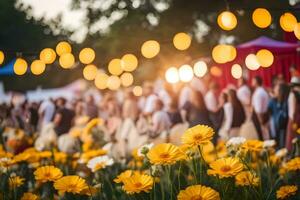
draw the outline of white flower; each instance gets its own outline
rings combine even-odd
[[[110,166],[114,164],[114,160],[105,155],[106,156],[102,156],[96,157],[88,161],[87,166],[89,168],[93,171],[91,172],[96,172],[98,170],[105,168],[106,166]]]
[[[288,151],[286,148],[281,148],[283,149],[279,149],[275,154],[275,156],[279,157],[280,158],[281,158],[287,155]]]
[[[265,140],[263,143],[263,147],[266,148],[270,148],[275,146],[276,145],[276,141],[274,140]]]
[[[138,156],[143,157],[144,157],[144,155],[155,145],[152,143],[148,144],[146,144],[140,147],[137,152]]]
[[[234,147],[236,148],[240,146],[247,141],[246,140],[244,137],[233,137],[229,139],[226,143],[226,147]]]

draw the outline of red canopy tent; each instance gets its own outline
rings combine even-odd
[[[229,83],[235,84],[236,80],[232,77],[231,72],[231,66],[236,63],[241,65],[246,72],[249,81],[255,76],[258,75],[262,77],[266,86],[270,86],[272,82],[272,77],[275,75],[282,74],[288,82],[291,76],[289,71],[292,66],[300,70],[300,54],[298,54],[297,49],[300,46],[296,43],[291,43],[280,41],[274,40],[267,37],[263,36],[253,40],[237,46],[237,58],[233,62],[222,65],[221,68],[223,72],[222,76],[218,78],[220,82],[221,86],[225,87]],[[261,49],[268,49],[273,53],[274,57],[274,61],[273,65],[268,68],[260,68],[254,71],[248,70],[245,65],[245,57],[251,53],[255,53]]]

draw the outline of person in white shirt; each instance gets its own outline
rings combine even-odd
[[[47,100],[43,101],[39,108],[40,122],[41,128],[42,128],[46,125],[52,121],[55,111],[55,107],[54,103],[50,100]]]
[[[186,84],[181,90],[179,96],[178,103],[178,107],[181,109],[186,103],[187,102],[189,101],[192,95],[193,90],[192,90],[190,86]]]
[[[237,96],[238,98],[244,106],[247,106],[251,104],[251,91],[247,84],[246,85],[246,80],[244,78],[240,78],[239,80],[238,78],[238,86],[239,88],[237,90]]]
[[[163,110],[164,106],[163,102],[159,99],[158,98],[155,102],[155,110],[152,116],[152,125],[151,132],[152,130],[151,137],[155,137],[159,135],[164,132],[169,130],[171,126],[171,122],[169,117],[167,113]]]
[[[154,94],[153,85],[150,83],[146,82],[143,87],[143,93],[145,98],[144,105],[142,109],[143,110],[143,114],[147,116],[147,115],[151,115],[154,112],[156,100],[158,99],[157,95]]]
[[[257,76],[252,79],[252,85],[255,89],[252,97],[252,101],[251,103],[253,110],[253,120],[256,127],[257,132],[259,136],[259,139],[263,140],[264,139],[268,139],[267,131],[265,125],[267,120],[266,118],[267,110],[268,112],[269,95],[262,85],[263,85],[263,81],[261,77]]]
[[[210,89],[209,90],[206,94],[204,98],[206,106],[209,112],[215,113],[217,112],[219,108],[218,101],[218,97],[219,87],[217,83],[215,82],[211,82],[211,84],[209,86]]]

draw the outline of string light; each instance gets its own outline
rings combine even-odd
[[[95,51],[93,49],[89,48],[85,48],[81,50],[79,54],[79,61],[80,59],[81,63],[86,64],[90,64],[94,61],[95,57]]]
[[[75,57],[70,53],[65,53],[64,55],[63,53],[59,59],[59,62],[62,68],[67,69],[71,68],[75,63]]]
[[[222,64],[233,61],[236,58],[237,54],[236,48],[230,45],[227,45],[221,44],[214,47],[212,52],[212,56],[215,62]]]
[[[113,76],[115,75],[108,77],[107,82],[107,88],[111,90],[117,90],[119,89],[121,85],[121,81],[119,77],[117,76]]]
[[[258,8],[256,9],[255,9],[252,15],[252,19],[255,25],[260,28],[266,28],[270,25],[272,21],[272,17],[270,13],[267,9],[263,8]]]
[[[194,69],[194,74],[199,77],[203,77],[207,72],[208,68],[207,69],[207,64],[203,61],[199,61],[195,63],[194,66],[193,71]]]
[[[297,18],[291,13],[287,12],[282,15],[281,14],[280,21],[280,25],[283,30],[287,32],[293,32],[295,27],[297,23]]]
[[[109,63],[108,67],[108,71],[113,75],[117,75],[116,76],[120,75],[123,71],[122,66],[122,61],[123,60],[119,59],[115,58],[117,59],[112,59]]]
[[[71,45],[67,42],[63,41],[59,43],[58,43],[56,47],[56,51],[59,56],[62,56],[64,54],[71,53],[72,51]]]
[[[45,70],[46,66],[44,62],[40,60],[36,60],[32,62],[31,66],[30,70],[31,68],[31,72],[35,75],[39,75],[42,74]]]
[[[243,74],[242,67],[238,64],[234,64],[231,68],[231,75],[236,79],[238,79],[242,77],[242,72]]]
[[[135,86],[133,89],[133,94],[138,97],[141,96],[142,96],[143,92],[143,90],[141,86]]]
[[[245,62],[245,63],[248,69],[252,70],[256,70],[259,69],[260,65],[257,58],[255,54],[250,54],[246,57]]]
[[[56,57],[56,53],[53,49],[49,48],[47,48],[43,49],[40,53],[40,60],[44,62],[46,64],[51,64],[55,61]]]
[[[107,88],[107,81],[109,77],[108,75],[102,72],[98,72],[96,76],[94,81],[95,85],[98,89],[102,90]]]
[[[3,64],[5,57],[4,53],[2,52],[4,51],[0,51],[0,65]]]
[[[149,40],[149,41],[144,42],[141,48],[141,52],[144,57],[147,58],[154,58],[160,51],[160,45],[157,41],[153,40]]]
[[[171,67],[166,71],[165,76],[165,78],[168,83],[172,83],[173,84],[179,82],[179,75],[178,71],[176,67]]]
[[[121,60],[123,61],[122,64],[122,68],[124,71],[131,72],[135,70],[138,66],[138,60],[135,55],[131,54],[127,54],[123,56]]]
[[[260,66],[265,67],[269,67],[273,64],[274,60],[274,56],[273,56],[272,52],[266,49],[262,49],[258,51],[256,55],[258,61],[260,65]]]
[[[17,58],[14,65],[14,73],[17,75],[22,75],[26,73],[28,66],[27,62],[25,62],[27,61],[21,58]]]
[[[218,77],[222,76],[222,70],[217,66],[212,66],[210,70],[210,72],[213,76]]]
[[[188,65],[184,65],[180,67],[179,70],[179,77],[182,82],[188,82],[192,80],[194,75],[192,67]]]
[[[298,40],[300,40],[300,23],[297,23],[294,28],[294,33]]]
[[[127,73],[123,73],[120,78],[121,79],[121,83],[124,87],[128,87],[132,85],[134,81],[133,75],[131,73],[125,72]]]
[[[177,33],[174,37],[173,39],[173,43],[176,49],[177,48],[179,50],[185,50],[189,48],[191,44],[191,40],[192,40],[190,36],[188,34],[181,32],[182,33]]]
[[[83,75],[85,79],[91,81],[89,80],[94,80],[97,75],[98,68],[94,65],[88,65],[84,67],[83,71]]]
[[[224,30],[229,31],[234,29],[237,25],[237,20],[236,16],[231,12],[229,11],[225,11],[220,14],[219,15],[217,19],[217,22],[220,27]]]

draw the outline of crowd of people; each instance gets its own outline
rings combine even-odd
[[[185,124],[190,127],[200,124],[213,127],[216,132],[214,142],[240,136],[249,139],[258,139],[263,140],[272,139],[276,141],[278,148],[287,147],[290,151],[293,138],[297,137],[297,133],[300,129],[300,76],[293,76],[288,84],[281,76],[277,76],[274,80],[271,88],[264,87],[263,79],[257,76],[250,80],[242,78],[237,81],[237,85],[229,85],[223,89],[207,75],[202,79],[194,78],[191,82],[183,85],[171,85],[167,83],[154,84],[149,82],[143,83],[143,96],[136,97],[131,88],[124,89],[117,92],[108,91],[102,94],[101,98],[95,99],[92,93],[81,98],[71,99],[60,98],[56,99],[50,99],[40,102],[19,101],[1,105],[0,117],[2,126],[24,129],[27,134],[37,133],[49,124],[53,124],[54,130],[57,136],[68,133],[80,117],[86,116],[90,119],[101,118],[105,123],[107,133],[112,140],[118,140],[120,136],[127,142],[128,133],[123,134],[127,129],[128,123],[135,128],[140,136],[145,136],[151,141],[163,135],[168,139],[170,130],[179,124]],[[134,144],[136,138],[132,138]],[[122,134],[117,134],[121,130]]]

